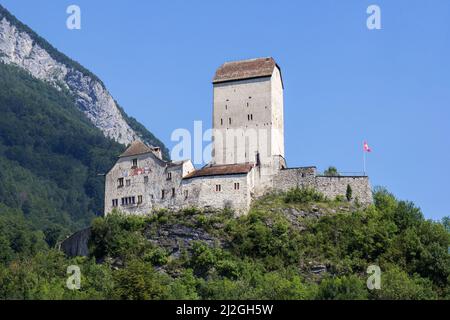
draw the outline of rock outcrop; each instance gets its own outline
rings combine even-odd
[[[58,52],[45,41],[19,22],[4,9],[0,5],[0,61],[7,64],[13,64],[26,70],[36,78],[48,82],[60,90],[68,90],[74,97],[78,107],[94,125],[102,131],[105,136],[126,145],[137,139],[142,139],[141,134],[133,129],[127,121],[123,113],[101,81],[91,73],[70,59]],[[154,141],[145,141],[149,144]]]

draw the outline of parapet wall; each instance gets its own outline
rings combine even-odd
[[[305,167],[303,168],[290,168],[281,170],[274,176],[273,181],[273,186],[274,190],[284,192],[296,187],[301,188],[311,187],[315,187],[316,167]]]
[[[293,168],[281,170],[273,179],[273,188],[277,191],[285,192],[293,188],[313,188],[322,193],[329,199],[334,199],[338,196],[346,197],[347,186],[350,185],[352,192],[352,199],[364,205],[372,204],[373,202],[372,192],[369,179],[367,176],[323,176],[317,175],[317,171],[315,167],[306,167],[302,168]]]
[[[343,196],[345,197],[348,185],[350,185],[352,192],[352,199],[362,204],[367,205],[373,203],[372,192],[368,176],[356,176],[352,177],[340,176],[335,176],[331,177],[325,176],[315,176],[315,189],[324,194],[327,198],[332,199],[336,198],[336,196]]]

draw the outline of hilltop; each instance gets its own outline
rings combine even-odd
[[[345,201],[320,199],[314,191],[293,190],[288,193],[267,196],[255,203],[248,215],[237,218],[229,210],[209,211],[191,209],[177,212],[159,211],[146,216],[125,216],[115,212],[104,218],[98,218],[92,223],[89,245],[90,257],[66,258],[62,253],[47,249],[37,253],[32,250],[12,253],[6,265],[0,271],[0,296],[12,298],[103,299],[449,299],[450,257],[447,252],[450,241],[448,218],[443,224],[425,220],[420,211],[412,203],[398,200],[385,190],[381,189],[374,193],[375,204],[365,209],[356,206]],[[82,290],[74,292],[64,289],[66,267],[71,264],[78,264],[83,272]],[[381,290],[369,291],[366,287],[368,265],[377,265],[382,269]],[[20,279],[30,279],[32,285],[25,287]],[[7,234],[15,234],[13,229]]]

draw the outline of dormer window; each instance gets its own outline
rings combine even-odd
[[[133,159],[132,162],[132,168],[137,168],[138,166],[138,159]]]

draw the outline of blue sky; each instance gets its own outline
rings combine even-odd
[[[97,74],[105,83],[112,94],[131,116],[135,117],[171,148],[174,144],[169,138],[175,128],[193,129],[194,120],[203,120],[206,128],[211,126],[212,92],[211,81],[216,68],[225,61],[273,55],[282,69],[285,87],[285,120],[286,156],[289,166],[315,165],[322,171],[332,164],[342,171],[362,171],[362,141],[367,139],[373,150],[367,161],[367,168],[373,186],[385,186],[399,198],[413,201],[421,207],[426,217],[436,219],[450,214],[450,51],[450,0],[386,0],[234,1],[178,1],[34,0],[0,0],[1,4],[60,50]],[[80,5],[82,13],[82,30],[66,29],[66,8],[72,4]],[[381,7],[382,30],[368,30],[366,26],[366,9],[372,3]]]

